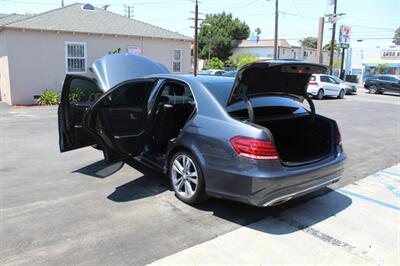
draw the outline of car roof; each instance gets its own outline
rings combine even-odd
[[[168,78],[185,81],[190,83],[191,82],[210,83],[214,83],[221,82],[221,83],[229,81],[233,81],[234,79],[233,77],[221,76],[203,75],[199,75],[195,76],[192,74],[157,74],[153,75],[147,76],[147,78]]]

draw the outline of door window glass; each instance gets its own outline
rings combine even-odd
[[[320,80],[321,82],[325,82],[329,83],[329,78],[326,76],[320,76]]]
[[[96,101],[102,94],[102,92],[93,81],[84,79],[73,79],[70,84],[69,93],[68,95],[69,103],[78,103],[83,104],[92,103]]]
[[[112,105],[113,107],[122,106],[137,107],[141,108],[146,106],[149,94],[154,86],[154,81],[147,81],[145,82],[133,82],[127,83],[122,85],[107,97],[107,105]]]
[[[327,78],[329,78],[329,82],[333,84],[338,84],[339,82],[334,79],[335,78],[329,77]]]

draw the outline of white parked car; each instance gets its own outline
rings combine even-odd
[[[323,74],[316,74],[312,75],[308,84],[307,93],[315,97],[320,100],[324,98],[326,96],[336,97],[341,99],[344,98],[345,93],[346,93],[345,89],[340,86],[340,82],[336,81],[335,78],[329,75]]]

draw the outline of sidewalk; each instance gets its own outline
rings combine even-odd
[[[155,265],[198,264],[273,264],[329,264],[396,265],[400,265],[400,164],[367,177],[354,184],[350,185],[281,212],[277,214],[190,248],[154,262]]]

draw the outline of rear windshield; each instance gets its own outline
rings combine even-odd
[[[227,79],[227,81],[221,82],[207,82],[203,83],[224,108],[225,107],[227,103],[231,90],[232,89],[234,80]]]
[[[263,117],[284,115],[295,114],[304,114],[308,112],[303,104],[295,100],[290,97],[272,95],[270,96],[255,97],[250,99],[253,106],[256,117]],[[228,99],[232,89],[233,83],[233,79],[232,81],[226,82],[203,83],[209,90],[219,102],[227,111],[227,112],[236,117],[243,117],[247,116],[247,108],[244,102],[240,101],[233,104],[228,107],[226,107]]]
[[[310,81],[316,81],[316,76],[312,75],[310,78]]]

